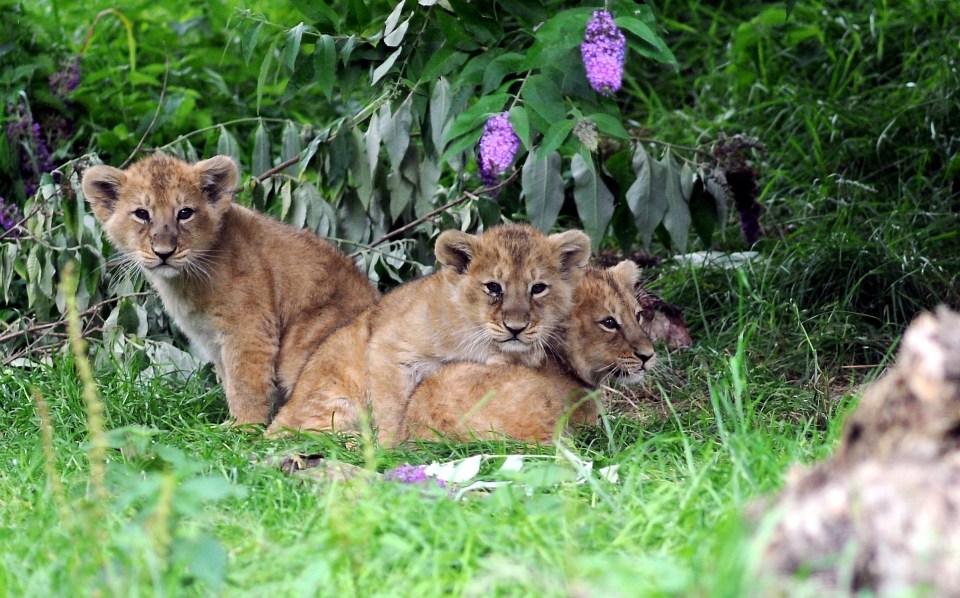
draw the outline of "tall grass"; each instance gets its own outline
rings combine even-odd
[[[764,588],[755,577],[755,529],[741,518],[745,505],[778,487],[789,464],[813,461],[827,453],[858,387],[886,363],[903,327],[917,311],[943,301],[960,305],[957,173],[958,83],[949,40],[960,39],[960,8],[949,2],[882,3],[800,2],[786,20],[779,5],[666,1],[660,6],[681,71],[657,70],[628,77],[637,122],[679,142],[695,143],[701,133],[748,131],[768,146],[763,192],[765,238],[757,245],[758,259],[737,270],[693,268],[668,261],[651,272],[656,290],[684,309],[696,343],[687,353],[660,354],[666,366],[634,400],[636,407],[612,414],[608,430],[586,432],[573,443],[572,453],[599,465],[619,464],[620,483],[503,488],[459,503],[440,493],[377,480],[319,483],[286,475],[268,457],[296,450],[383,471],[398,464],[449,460],[479,453],[553,455],[555,450],[504,442],[465,444],[424,443],[364,454],[355,438],[326,435],[274,441],[219,426],[226,413],[222,393],[207,370],[182,379],[152,378],[141,368],[102,357],[94,374],[107,430],[101,510],[88,509],[95,490],[84,382],[76,375],[83,351],[60,354],[48,365],[0,370],[0,595],[483,595],[743,595]],[[732,225],[717,240],[721,250],[744,249]]]

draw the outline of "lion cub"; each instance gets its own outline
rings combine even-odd
[[[383,442],[392,442],[403,416],[409,396],[422,379],[445,363],[460,361],[538,366],[545,360],[547,346],[555,341],[572,305],[573,290],[590,255],[589,239],[582,231],[574,230],[547,236],[524,224],[499,225],[478,236],[447,230],[436,240],[435,253],[441,267],[436,273],[397,288],[324,343],[307,363],[288,403],[280,411],[268,432],[284,429],[351,429],[357,427],[360,410],[370,407]]]
[[[223,383],[231,415],[237,424],[266,423],[272,414],[275,399],[289,393],[309,355],[327,335],[373,303],[379,294],[348,257],[309,231],[295,229],[233,202],[239,174],[236,165],[226,156],[217,156],[192,165],[158,153],[122,170],[102,165],[87,170],[82,181],[83,193],[113,244],[144,272],[170,314],[200,353],[214,364]]]
[[[574,292],[574,307],[555,354],[538,368],[460,363],[445,366],[422,382],[412,394],[400,438],[434,438],[438,435],[466,438],[493,438],[504,437],[533,442],[549,442],[567,413],[571,422],[593,425],[597,420],[596,403],[587,396],[608,378],[624,384],[638,384],[653,367],[655,360],[654,348],[641,326],[641,307],[633,293],[641,272],[633,261],[624,261],[609,269],[588,269]]]

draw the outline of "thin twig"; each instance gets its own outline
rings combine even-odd
[[[13,234],[13,231],[20,230],[22,225],[30,218],[40,210],[41,204],[35,204],[28,214],[27,214],[10,228],[0,233],[0,240],[1,240],[8,236]],[[24,229],[22,231],[30,232]]]
[[[65,325],[67,321],[65,316],[57,321],[31,325],[24,329],[9,333],[0,336],[0,343],[24,336]],[[79,317],[85,317],[91,315],[108,305],[129,298],[151,294],[147,292],[139,292],[106,299],[80,312]]]
[[[258,183],[263,181],[268,178],[279,173],[288,167],[298,163],[302,156],[303,152],[302,150],[300,153],[282,162],[276,166],[265,171],[256,177],[255,178]]]
[[[124,169],[133,159],[142,147],[146,139],[152,130],[158,118],[160,112],[163,106],[167,86],[170,67],[169,62],[169,55],[165,59],[165,66],[164,79],[162,85],[160,96],[157,107],[152,119],[143,135],[135,148],[125,161],[120,165],[119,169]]]
[[[483,187],[474,192],[465,191],[455,199],[441,206],[419,218],[407,224],[384,235],[375,241],[369,244],[368,247],[372,248],[403,233],[436,216],[464,202],[469,199],[478,199],[479,195],[492,192],[500,189],[515,179],[519,171],[515,170],[510,176],[495,185],[488,187]]]

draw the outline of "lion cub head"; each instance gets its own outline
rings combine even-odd
[[[164,279],[172,279],[182,275],[204,275],[213,247],[217,240],[223,216],[232,201],[238,178],[238,170],[232,160],[224,156],[217,156],[192,165],[162,154],[155,154],[124,170],[102,165],[92,167],[83,175],[82,186],[86,198],[114,245],[147,274]]]
[[[546,349],[558,340],[560,330],[572,307],[573,290],[580,280],[590,254],[590,240],[583,231],[573,230],[546,236],[528,225],[512,224],[492,228],[477,236],[453,230],[444,231],[437,239],[435,253],[451,290],[450,298],[465,324],[463,343],[467,346],[475,346],[479,353],[499,355],[506,362],[534,366],[542,363]]]
[[[575,291],[572,314],[566,330],[564,349],[565,360],[577,376],[594,387],[611,377],[625,384],[637,384],[655,365],[654,349],[648,336],[641,327],[641,308],[633,292],[641,273],[633,261],[624,261],[604,270],[588,269]]]

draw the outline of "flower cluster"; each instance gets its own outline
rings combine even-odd
[[[26,195],[31,196],[36,193],[41,174],[51,171],[54,167],[53,160],[46,143],[39,123],[35,122],[29,112],[24,110],[18,120],[8,124],[6,130],[8,141],[12,147],[19,147],[19,159],[20,172]]]
[[[17,205],[12,203],[8,204],[4,198],[0,196],[0,236],[11,237],[16,237],[20,236],[20,230],[17,226],[23,217],[22,213]]]
[[[711,159],[724,171],[726,184],[733,197],[735,206],[739,214],[742,234],[747,242],[752,245],[761,237],[759,218],[763,207],[756,201],[759,194],[759,173],[749,160],[749,155],[754,151],[765,154],[765,146],[757,139],[739,134],[732,137],[720,136],[711,150]]]
[[[61,70],[56,72],[49,76],[48,81],[51,94],[61,98],[66,98],[71,92],[77,88],[80,82],[80,56],[61,62]]]
[[[408,464],[403,464],[390,470],[385,473],[385,477],[387,481],[397,482],[408,485],[423,486],[430,480],[434,481],[442,488],[446,488],[445,481],[426,476],[426,466],[422,465],[416,466]]]
[[[614,22],[610,12],[604,10],[595,12],[587,25],[584,40],[580,47],[588,79],[594,90],[603,95],[609,95],[619,90],[622,84],[622,80],[626,46],[626,41],[624,35]]]
[[[509,120],[509,113],[505,112],[490,117],[486,123],[480,140],[479,163],[480,176],[485,185],[493,185],[499,175],[506,171],[512,162],[520,146],[520,139],[516,134]]]

